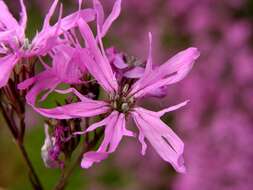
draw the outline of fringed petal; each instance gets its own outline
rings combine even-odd
[[[132,111],[132,116],[140,132],[140,140],[142,144],[142,153],[145,153],[146,146],[143,136],[147,139],[162,159],[172,164],[172,165],[179,173],[184,173],[186,169],[185,168],[182,155],[184,150],[184,145],[180,138],[164,123],[160,119],[156,114],[156,112],[152,112],[143,108],[135,108],[133,112]]]

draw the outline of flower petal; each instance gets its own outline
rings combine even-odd
[[[60,29],[59,34],[63,33],[63,32],[67,31],[72,28],[77,26],[77,22],[79,18],[81,18],[85,20],[87,22],[93,21],[95,18],[95,13],[93,9],[84,9],[77,12],[76,12],[65,17],[61,19]],[[56,24],[51,28],[56,28],[57,22]]]
[[[139,135],[138,140],[141,142],[142,146],[142,150],[141,151],[142,155],[145,155],[147,147],[147,145],[145,141],[145,137],[142,132],[139,132]]]
[[[86,69],[84,64],[80,58],[81,57],[80,52],[80,51],[74,48],[70,47],[66,45],[61,45],[54,49],[58,51],[56,51],[53,57],[53,66],[52,70],[57,77],[63,82],[70,84],[80,83],[81,82],[80,78],[85,74]]]
[[[84,168],[86,168],[90,167],[95,163],[99,162],[105,159],[111,153],[115,151],[121,141],[122,137],[125,136],[132,136],[132,132],[128,131],[126,127],[125,115],[116,111],[113,111],[108,117],[101,121],[92,125],[92,126],[88,128],[88,132],[89,131],[93,130],[102,125],[106,125],[104,134],[104,138],[99,148],[96,152],[92,151],[88,152],[83,155],[83,158],[81,166]]]
[[[102,28],[104,21],[104,12],[103,7],[99,0],[93,0],[93,6],[96,11],[97,17],[97,22],[99,27]]]
[[[55,108],[50,109],[44,108],[37,108],[34,106],[33,105],[34,110],[41,114],[42,115],[49,118],[59,119],[63,119],[80,118],[91,117],[108,112],[110,109],[107,103],[102,101],[89,100],[89,101],[80,102],[76,103],[68,104],[63,106],[59,106]]]
[[[145,71],[144,68],[136,66],[135,68],[134,66],[134,68],[130,70],[125,72],[123,75],[124,77],[129,78],[137,78],[137,79],[142,77],[143,76]]]
[[[108,157],[108,153],[103,152],[99,152],[91,151],[86,153],[85,152],[84,157],[81,162],[81,167],[85,169],[91,168],[90,167],[94,164],[92,163],[97,163],[101,162],[101,161],[106,159]]]
[[[145,70],[145,74],[148,74],[151,70],[152,72],[152,66],[153,62],[152,57],[152,34],[153,33],[149,32],[149,50],[147,62]]]
[[[129,95],[133,95],[135,98],[144,96],[150,92],[154,92],[154,90],[167,85],[175,83],[183,79],[188,73],[191,69],[195,61],[199,56],[199,51],[195,48],[189,48],[179,53],[162,65],[149,72],[146,74],[139,80],[134,84],[131,91]]]
[[[8,29],[14,29],[19,27],[19,25],[15,18],[12,15],[9,10],[7,6],[4,2],[3,0],[0,0],[0,17],[1,23],[3,23],[6,27]]]
[[[52,26],[50,24],[50,20],[55,10],[59,0],[55,0],[52,5],[48,13],[45,18],[43,27],[41,31],[36,35],[32,42],[33,51],[31,52],[32,56],[34,54],[44,55],[55,46],[63,43],[58,37],[65,32],[77,26],[77,21],[81,18],[87,22],[93,21],[95,18],[95,11],[92,9],[87,9],[79,10],[63,18],[60,17],[57,23]]]
[[[121,0],[116,0],[113,7],[112,11],[105,21],[102,28],[101,33],[101,37],[104,37],[114,21],[117,19],[120,14],[121,10]]]
[[[156,112],[153,112],[153,114],[149,114],[152,113],[152,112],[143,108],[135,108],[133,112],[132,111],[132,116],[141,134],[142,135],[145,136],[156,151],[161,157],[164,160],[172,164],[172,165],[176,170],[177,171],[183,173],[185,172],[185,168],[182,155],[184,150],[184,145],[180,138],[164,123],[162,122],[158,116],[156,116]],[[144,140],[141,135],[141,137],[140,138],[142,145],[142,152],[145,152],[146,146],[145,142],[143,144]]]
[[[22,29],[23,29],[23,31],[24,33],[26,28],[27,22],[27,13],[25,5],[23,0],[20,0],[21,10],[20,16],[21,16],[20,24]]]
[[[45,17],[44,21],[43,26],[44,29],[50,27],[50,22],[51,18],[53,15],[55,11],[58,4],[59,0],[54,0],[54,1],[51,6],[48,12]]]
[[[23,90],[28,88],[32,85],[34,85],[28,92],[26,96],[27,103],[32,106],[35,106],[37,96],[43,91],[47,90],[51,91],[54,90],[61,81],[54,75],[51,70],[47,70],[40,73],[36,75],[36,76],[26,80],[18,84],[18,89]]]
[[[45,99],[51,91],[55,90],[56,87],[61,83],[73,84],[77,84],[81,82],[80,78],[84,74],[84,70],[83,65],[80,59],[79,51],[77,51],[73,48],[64,45],[59,47],[55,48],[55,52],[53,56],[53,64],[52,68],[46,65],[45,64],[46,70],[38,74],[32,78],[26,80],[19,84],[18,87],[20,89],[26,89],[30,86],[33,85],[30,91],[26,94],[27,103],[33,106],[35,105],[36,99],[37,97],[42,91],[49,90],[43,97],[41,100]],[[83,71],[81,74],[81,70]]]
[[[113,63],[114,66],[119,69],[124,69],[128,67],[128,66],[124,61],[121,55],[115,55]]]
[[[0,88],[6,85],[7,84],[10,77],[12,71],[14,67],[18,60],[16,56],[14,55],[7,55],[9,56],[1,57],[0,60]]]
[[[156,112],[159,117],[163,116],[165,113],[174,111],[186,105],[188,105],[186,104],[190,101],[188,100],[186,101],[185,101],[176,105],[172,106],[169,107],[162,110],[158,112]]]
[[[103,87],[107,92],[112,92],[117,91],[118,87],[118,85],[115,77],[110,64],[107,58],[102,55],[99,48],[98,47],[95,39],[93,35],[91,30],[85,21],[81,20],[79,20],[78,24],[82,35],[85,40],[88,47],[90,51],[91,55],[90,55],[86,52],[86,56],[82,56],[84,60],[83,60],[86,64],[86,66],[89,71],[98,81]],[[90,56],[94,56],[94,62],[90,57]]]

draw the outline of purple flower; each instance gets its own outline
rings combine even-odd
[[[144,72],[133,83],[123,82],[116,77],[103,46],[102,39],[108,30],[113,21],[119,16],[121,0],[116,1],[112,11],[108,18],[104,21],[104,15],[102,7],[99,1],[94,0],[94,5],[97,16],[97,34],[96,39],[86,21],[82,19],[78,20],[79,29],[87,47],[79,49],[81,62],[84,63],[88,71],[92,75],[105,91],[108,96],[108,100],[92,100],[79,93],[76,89],[72,88],[65,90],[58,90],[59,93],[68,93],[73,92],[81,101],[65,105],[50,109],[34,107],[34,100],[32,105],[36,111],[46,117],[58,119],[64,119],[92,117],[101,114],[108,115],[102,120],[93,124],[80,134],[90,132],[100,127],[105,126],[104,138],[100,146],[97,151],[91,151],[84,153],[81,165],[84,168],[88,168],[94,164],[107,158],[110,153],[114,152],[124,136],[136,137],[136,134],[126,128],[126,122],[130,117],[134,120],[139,132],[138,138],[142,145],[142,153],[144,156],[147,146],[145,140],[146,138],[162,159],[170,163],[179,172],[185,172],[184,160],[182,156],[184,149],[184,145],[180,138],[160,119],[165,113],[173,111],[181,107],[186,105],[188,101],[183,102],[175,106],[169,107],[157,112],[151,111],[136,105],[138,100],[150,93],[154,94],[159,93],[162,88],[182,80],[188,73],[191,69],[195,61],[199,56],[199,51],[195,48],[189,48],[179,53],[160,66],[153,67],[152,58],[151,53],[152,39],[151,32],[149,35],[149,54]]]
[[[54,0],[54,1],[45,18],[42,29],[39,33],[38,32],[30,44],[29,41],[25,36],[25,34],[27,19],[26,9],[23,0],[20,0],[21,8],[21,18],[19,22],[12,16],[7,7],[5,3],[1,0],[0,3],[0,53],[1,53],[0,64],[1,75],[0,76],[0,88],[6,85],[11,74],[11,72],[15,65],[23,58],[27,58],[35,56],[44,56],[50,51],[57,45],[64,43],[64,40],[60,38],[60,35],[72,28],[76,26],[78,19],[81,18],[88,22],[94,20],[94,11],[91,9],[80,9],[82,1],[79,1],[79,10],[76,12],[61,19],[61,12],[59,17],[58,22],[52,26],[50,24],[50,20],[55,11],[56,7],[58,3],[58,0]],[[62,6],[61,11],[62,13]]]
[[[172,130],[167,127],[159,118],[166,113],[177,109],[185,105],[187,102],[182,103],[157,112],[150,111],[134,105],[137,100],[150,92],[152,92],[159,88],[182,80],[190,70],[194,62],[200,54],[196,48],[190,48],[181,52],[165,63],[155,69],[152,68],[151,43],[152,39],[151,34],[149,35],[150,43],[149,54],[144,75],[131,86],[128,83],[119,90],[119,86],[115,84],[114,93],[111,88],[109,91],[106,87],[110,81],[114,80],[114,75],[109,76],[105,76],[105,80],[98,80],[101,85],[104,89],[111,97],[111,105],[109,105],[113,111],[109,116],[102,121],[91,126],[86,131],[91,131],[100,126],[106,125],[105,138],[97,152],[97,154],[88,152],[84,156],[81,166],[86,168],[93,164],[93,162],[98,162],[104,159],[106,153],[114,152],[123,136],[133,136],[133,134],[125,128],[126,117],[131,116],[134,120],[139,130],[139,140],[142,145],[142,154],[144,154],[147,146],[143,138],[147,138],[152,146],[156,149],[157,153],[166,161],[170,162],[178,172],[184,172],[185,170],[182,157],[183,151],[183,142],[176,136]],[[95,69],[104,67],[108,73],[112,73],[112,69],[105,55],[103,55],[104,50],[99,51],[91,31],[85,21],[79,20],[79,27],[84,38],[91,49],[92,54],[97,56],[97,61],[92,60],[88,60],[86,55],[86,64],[87,68],[93,75],[97,79],[103,76],[103,71],[98,69],[92,73]],[[99,46],[103,49],[103,44]],[[102,40],[99,40],[100,44]]]

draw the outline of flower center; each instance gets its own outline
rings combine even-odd
[[[110,95],[110,99],[111,107],[116,110],[122,113],[128,113],[134,105],[135,103],[135,101],[133,97],[127,97],[128,87],[127,83],[123,88],[120,93],[116,94]]]

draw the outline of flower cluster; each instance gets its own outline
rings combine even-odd
[[[168,86],[180,81],[188,74],[199,55],[198,49],[192,47],[180,52],[161,65],[153,65],[152,54],[152,36],[149,32],[149,48],[147,59],[143,62],[113,48],[104,49],[103,39],[113,23],[119,15],[121,10],[121,0],[116,0],[109,16],[106,19],[101,3],[97,0],[93,0],[93,8],[81,9],[82,0],[79,0],[79,9],[74,13],[62,18],[62,6],[60,6],[60,12],[58,20],[55,25],[50,25],[50,20],[58,4],[58,0],[54,1],[46,17],[41,31],[37,33],[31,43],[25,36],[25,31],[27,19],[24,3],[20,0],[22,9],[20,22],[16,21],[2,0],[0,1],[1,17],[1,29],[0,36],[2,56],[0,62],[0,87],[6,86],[15,66],[19,64],[27,64],[23,61],[33,59],[43,66],[44,70],[32,76],[28,77],[18,85],[18,89],[26,92],[26,101],[36,112],[49,119],[54,119],[68,124],[70,120],[99,118],[100,120],[84,128],[72,130],[69,136],[64,141],[65,126],[59,125],[54,126],[54,132],[50,135],[46,128],[46,139],[42,151],[43,159],[47,167],[61,167],[62,163],[59,157],[62,151],[66,156],[63,145],[70,139],[80,135],[86,136],[92,132],[96,133],[99,128],[104,128],[103,139],[98,149],[84,152],[81,163],[81,168],[87,168],[107,158],[109,154],[114,152],[124,136],[138,138],[142,146],[141,154],[145,154],[147,147],[146,138],[161,158],[172,165],[177,172],[186,172],[183,159],[184,145],[182,141],[160,118],[165,114],[186,105],[188,101],[156,111],[151,111],[139,105],[139,100],[148,96],[159,97],[165,94]],[[41,107],[41,103],[53,92],[61,94],[70,94],[64,104],[59,104],[52,108]],[[137,127],[137,131],[128,130],[127,124],[132,119]],[[92,30],[88,22],[94,22],[96,27],[96,35]],[[65,88],[59,88],[63,83]]]

